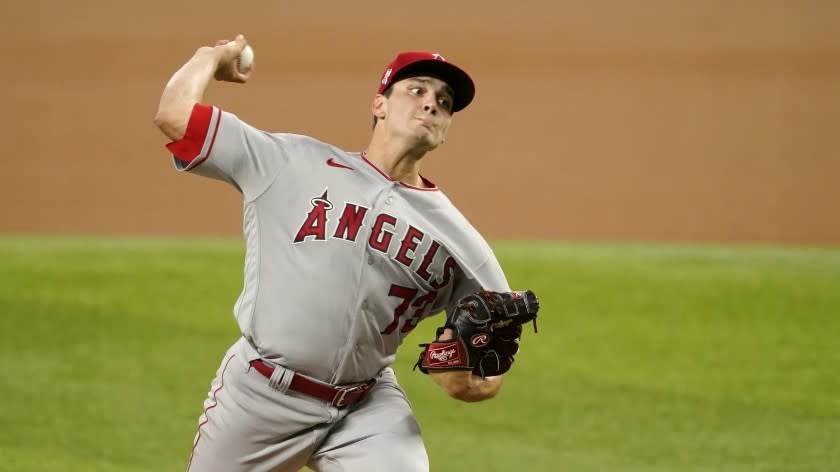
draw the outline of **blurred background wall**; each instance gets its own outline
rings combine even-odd
[[[384,67],[399,50],[434,49],[470,72],[477,84],[476,102],[456,117],[445,145],[428,156],[424,169],[488,238],[840,244],[840,138],[840,2],[833,0],[664,1],[576,0],[369,2],[76,1],[4,0],[0,5],[0,27],[6,39],[4,74],[0,74],[0,233],[236,235],[241,231],[241,199],[224,184],[174,172],[164,146],[166,140],[151,123],[161,91],[170,76],[199,46],[243,32],[256,50],[256,74],[247,86],[213,83],[206,99],[263,129],[308,134],[351,150],[362,150],[370,134],[369,106]]]

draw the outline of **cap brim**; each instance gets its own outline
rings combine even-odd
[[[450,63],[437,60],[421,60],[403,67],[393,79],[392,84],[409,77],[415,76],[428,75],[436,77],[447,83],[452,89],[454,93],[452,113],[457,112],[467,107],[473,99],[475,94],[475,86],[468,74],[458,67]]]

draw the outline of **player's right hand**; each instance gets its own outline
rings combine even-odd
[[[218,40],[211,51],[217,56],[218,64],[214,77],[216,80],[240,83],[246,83],[250,78],[254,70],[253,66],[246,72],[241,72],[238,68],[237,59],[242,51],[248,43],[243,35],[239,33],[234,40]]]

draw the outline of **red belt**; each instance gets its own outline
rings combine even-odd
[[[320,399],[335,407],[343,407],[361,402],[376,382],[375,378],[363,383],[348,387],[335,386],[317,381],[297,373],[293,373],[293,377],[288,389]],[[250,361],[250,365],[262,375],[270,379],[276,368],[271,366],[260,359]]]

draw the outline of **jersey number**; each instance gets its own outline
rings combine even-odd
[[[380,334],[389,334],[395,331],[399,324],[400,319],[409,308],[416,308],[411,315],[405,322],[400,331],[404,334],[409,332],[414,329],[419,321],[423,316],[425,309],[429,305],[435,300],[436,294],[434,291],[417,296],[419,290],[417,289],[392,284],[389,291],[389,296],[400,298],[403,301],[395,308],[393,320]]]

